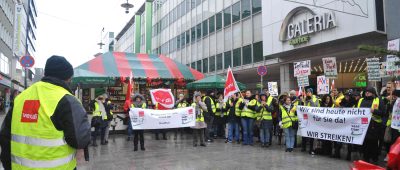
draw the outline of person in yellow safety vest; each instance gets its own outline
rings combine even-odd
[[[216,111],[214,115],[213,130],[213,135],[214,139],[217,139],[217,137],[221,137],[221,139],[224,135],[225,130],[224,129],[225,124],[224,117],[225,113],[226,115],[226,104],[223,100],[223,96],[220,92],[218,95],[218,98],[216,102]]]
[[[379,149],[379,134],[384,132],[382,124],[382,117],[386,116],[384,105],[382,101],[377,95],[375,88],[371,87],[367,87],[365,91],[365,97],[360,99],[358,102],[357,107],[360,108],[370,108],[372,116],[363,145],[363,160],[367,162],[374,161],[374,162],[378,161]]]
[[[66,169],[73,169],[77,167],[76,156],[76,150],[85,148],[89,145],[90,139],[90,124],[88,120],[87,114],[82,105],[77,98],[73,96],[71,91],[68,85],[71,81],[73,74],[73,67],[64,57],[56,56],[52,56],[46,61],[44,76],[41,81],[35,83],[25,90],[15,98],[14,105],[6,116],[0,132],[1,150],[1,159],[3,167],[7,170],[12,169],[24,170],[25,169],[47,169],[51,170]]]
[[[104,145],[108,144],[109,132],[109,131],[111,124],[112,119],[113,121],[113,113],[112,111],[113,105],[108,97],[107,99],[106,97],[104,104],[105,110],[107,115],[107,119],[105,121],[105,127],[101,132],[102,139],[101,144]]]
[[[144,142],[144,130],[133,130],[134,138],[134,151],[137,151],[138,149],[138,140],[140,140],[140,146],[142,151],[145,151]],[[147,107],[146,101],[142,94],[135,94],[133,97],[133,101],[131,105],[131,108],[139,108],[146,109]],[[129,122],[131,122],[130,120]]]
[[[213,142],[212,135],[213,131],[212,130],[214,119],[214,115],[216,112],[216,106],[214,100],[214,93],[212,90],[208,90],[207,93],[207,95],[203,97],[202,101],[206,104],[207,110],[208,108],[207,112],[204,112],[205,123],[207,124],[207,127],[205,131],[205,138],[207,142]]]
[[[279,124],[284,130],[285,136],[285,140],[286,148],[285,152],[292,152],[295,145],[295,139],[297,131],[298,119],[296,113],[296,107],[292,105],[292,102],[289,96],[284,96],[282,102],[279,106],[279,112],[278,117],[280,120]]]
[[[101,137],[101,142],[104,146],[103,140],[104,140],[105,129],[107,125],[106,126],[107,115],[104,102],[105,102],[105,100],[104,96],[100,95],[95,100],[93,104],[93,110],[92,119],[91,123],[95,130],[92,133],[92,146],[96,147],[97,145],[96,140],[98,135],[102,136]]]
[[[314,92],[312,88],[308,88],[306,91],[306,96],[305,100],[304,105],[310,107],[320,107],[320,102],[318,98],[314,95]],[[315,154],[314,147],[314,138],[302,137],[302,147],[301,151],[303,152],[307,151],[306,150],[307,143],[309,143],[310,147],[309,152],[309,154],[313,155]]]
[[[227,111],[228,135],[228,143],[231,143],[236,141],[239,145],[240,141],[240,131],[239,126],[241,109],[240,111],[239,106],[242,100],[243,99],[238,97],[239,93],[235,93],[237,94],[232,95],[227,102]]]
[[[251,91],[247,89],[245,97],[241,103],[239,108],[242,110],[241,115],[241,119],[243,134],[243,145],[253,145],[253,128],[254,120],[256,119],[257,115],[256,111],[258,107],[257,104],[257,100],[256,100],[254,95],[252,95]]]
[[[260,94],[260,105],[257,111],[259,113],[256,120],[260,121],[260,134],[261,146],[263,147],[267,147],[271,145],[270,140],[272,132],[273,122],[272,117],[272,113],[274,110],[272,103],[274,99],[273,98],[269,93],[267,90],[267,94],[263,93],[266,91]]]
[[[200,146],[206,147],[204,138],[205,132],[205,130],[208,126],[205,122],[204,112],[208,111],[206,106],[202,101],[200,92],[195,92],[194,94],[192,106],[194,110],[194,113],[196,118],[196,122],[194,127],[192,127],[193,131],[193,146],[196,147],[197,147],[198,143],[198,137],[200,141]]]
[[[331,94],[331,98],[332,96],[333,104],[336,106],[334,107],[338,107],[342,106],[340,104],[342,100],[343,100],[345,96],[344,97],[343,93],[339,92],[337,88],[333,88]]]
[[[179,99],[177,100],[175,104],[175,108],[179,108],[177,109],[181,108],[190,107],[190,106],[186,99],[185,100],[185,95],[181,93],[180,95],[179,93]],[[177,140],[178,134],[180,130],[180,132],[182,138],[183,132],[184,129],[182,128],[176,128],[174,131],[174,140]]]
[[[163,140],[167,140],[167,129],[154,129],[155,137],[156,140],[160,140],[159,136],[160,132],[162,134],[162,138]],[[165,107],[162,105],[158,103],[155,103],[154,108],[156,110],[170,110],[170,109]]]

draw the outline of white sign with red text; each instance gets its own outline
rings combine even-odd
[[[337,78],[337,69],[336,58],[334,57],[330,57],[326,58],[322,58],[323,63],[324,73],[325,77],[330,78]]]
[[[317,76],[317,93],[318,95],[325,94],[329,94],[329,79],[324,76]]]
[[[309,76],[311,73],[311,61],[309,60],[305,60],[307,61],[295,62],[294,63],[294,77],[298,77]]]

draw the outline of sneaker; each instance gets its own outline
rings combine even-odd
[[[145,151],[145,148],[143,147],[140,148],[142,149],[140,150]]]
[[[207,146],[203,143],[204,144],[200,144],[200,146],[205,147]]]
[[[207,142],[213,142],[213,140],[209,139],[208,138]]]
[[[309,154],[311,155],[315,155],[315,152],[314,151],[310,151]]]
[[[134,147],[134,151],[138,151],[138,147]]]

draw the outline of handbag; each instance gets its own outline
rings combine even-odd
[[[93,118],[92,116],[91,123],[92,128],[93,127],[97,127],[101,125],[102,121],[102,117],[100,116],[94,116]]]

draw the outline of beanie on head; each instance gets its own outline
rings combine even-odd
[[[72,65],[63,57],[54,55],[47,59],[45,67],[44,74],[46,76],[54,77],[63,80],[67,80],[72,77],[74,73]]]

